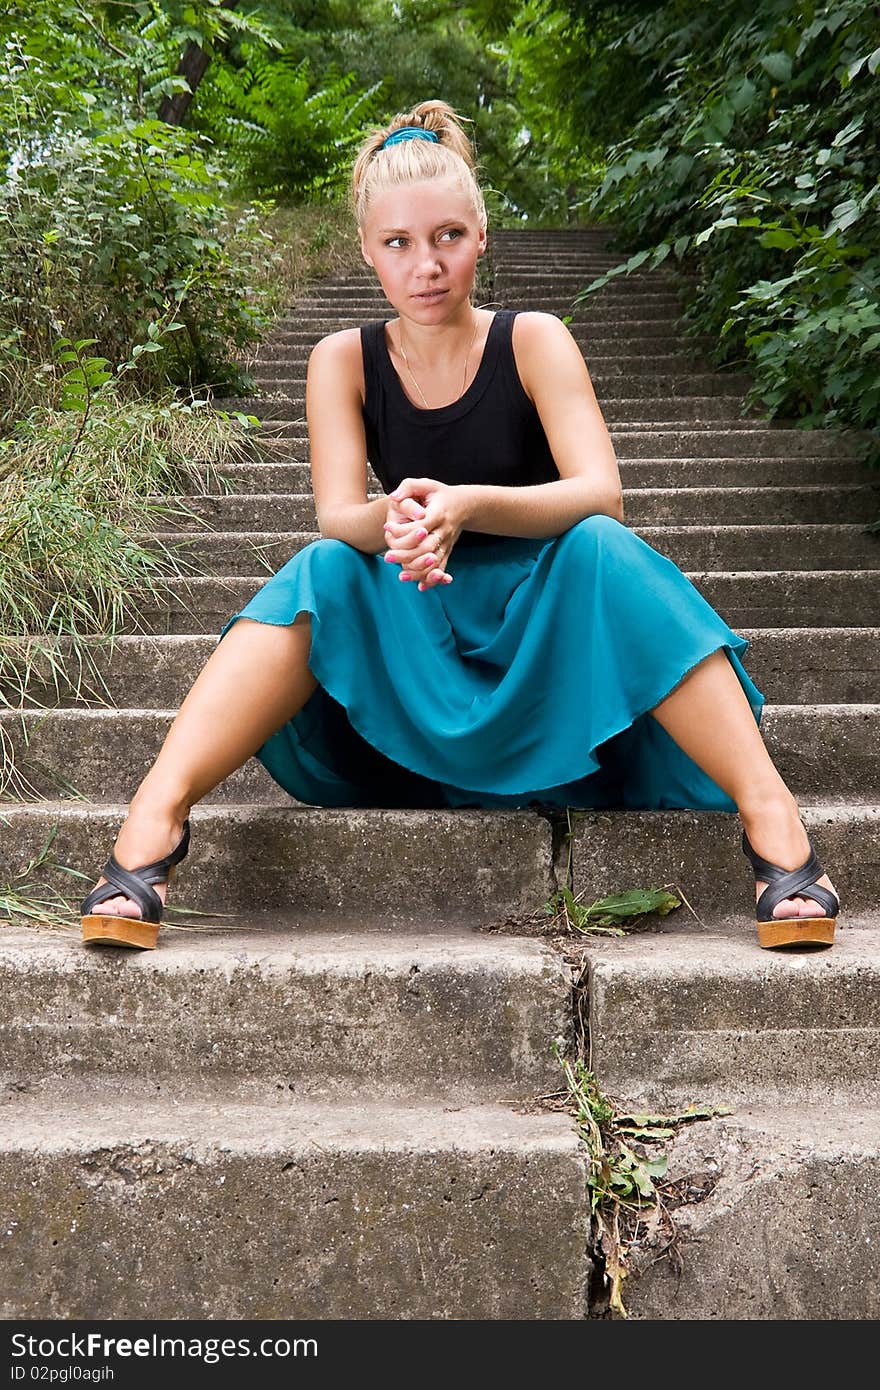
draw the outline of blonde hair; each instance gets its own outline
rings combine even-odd
[[[487,226],[486,204],[477,179],[475,146],[461,123],[469,118],[461,117],[446,101],[430,100],[415,105],[409,112],[396,114],[387,127],[374,129],[360,145],[352,170],[350,190],[351,204],[358,226],[363,228],[372,199],[390,187],[431,178],[454,178],[469,197],[483,229]],[[421,127],[437,134],[437,141],[416,138],[403,140],[383,149],[384,140],[395,131],[408,126]]]

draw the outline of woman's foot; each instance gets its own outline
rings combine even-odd
[[[796,801],[766,805],[757,810],[747,812],[740,808],[740,820],[755,853],[786,870],[791,870],[801,867],[809,857],[810,847],[808,836]],[[821,917],[826,915],[825,909],[813,899],[797,896],[780,901],[771,913],[774,918]],[[823,874],[815,883],[831,890],[837,896],[834,886],[827,874]],[[756,880],[756,903],[767,886],[766,881]]]
[[[132,870],[154,862],[171,853],[180,842],[187,814],[182,812],[168,813],[152,808],[138,806],[133,800],[128,816],[119,832],[112,851],[119,864],[124,868]],[[141,918],[141,909],[137,903],[120,893],[99,903],[91,910],[93,915],[104,915]],[[167,881],[151,885],[164,904],[167,892]],[[102,876],[94,886],[105,884],[108,880]]]

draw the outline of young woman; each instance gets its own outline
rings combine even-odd
[[[300,802],[329,806],[469,807],[538,805],[738,811],[743,827],[742,848],[755,869],[760,944],[831,943],[839,902],[814,853],[795,801],[768,754],[759,730],[763,699],[739,660],[747,648],[675,565],[627,528],[615,454],[581,353],[561,320],[547,313],[481,309],[472,303],[476,266],[487,247],[487,219],[469,138],[448,104],[423,102],[365,140],[352,171],[352,194],[364,261],[373,268],[396,317],[329,334],[310,353],[307,387],[311,472],[321,537],[293,556],[228,623],[183,704],[153,766],[136,791],[103,876],[82,904],[84,940],[155,946],[169,877],[188,849],[190,808],[252,755]],[[368,458],[385,491],[368,501]]]

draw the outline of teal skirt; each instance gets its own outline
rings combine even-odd
[[[706,656],[723,648],[759,725],[764,699],[741,664],[749,642],[732,631],[677,566],[620,522],[603,514],[584,519],[556,538],[500,538],[455,548],[446,567],[455,581],[420,593],[415,582],[400,582],[400,566],[335,539],[318,539],[293,556],[222,629],[219,641],[240,617],[286,626],[302,612],[311,615],[310,669],[319,685],[300,711],[267,739],[255,755],[277,783],[299,802],[321,806],[382,807],[491,807],[562,806],[594,808],[737,810],[734,801],[685,753],[649,712]]]

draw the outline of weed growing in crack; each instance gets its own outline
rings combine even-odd
[[[567,1106],[573,1115],[578,1135],[586,1146],[594,1254],[599,1256],[609,1311],[622,1317],[628,1316],[623,1300],[623,1286],[636,1252],[650,1264],[666,1257],[681,1266],[673,1209],[687,1201],[702,1200],[713,1190],[717,1177],[693,1191],[681,1180],[667,1181],[668,1154],[654,1147],[673,1136],[684,1125],[730,1113],[727,1107],[695,1104],[675,1113],[630,1113],[602,1090],[595,1075],[582,1060],[563,1057],[558,1041],[553,1043],[553,1052],[562,1067],[567,1087]]]

